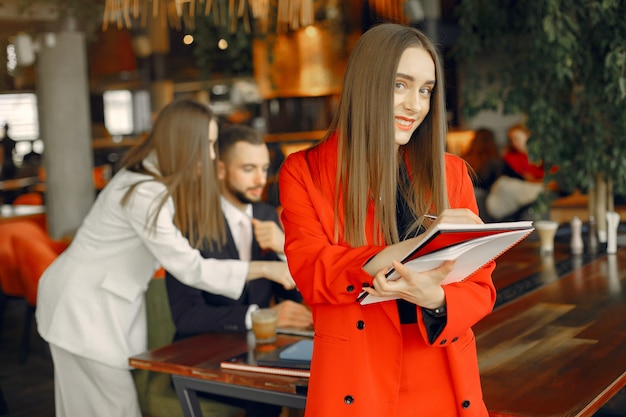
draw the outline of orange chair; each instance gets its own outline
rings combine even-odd
[[[27,310],[25,314],[24,329],[20,351],[20,362],[24,361],[28,355],[30,329],[33,314],[36,303],[36,291],[39,277],[52,260],[68,247],[68,243],[50,238],[44,230],[34,222],[27,220],[18,220],[0,224],[0,285],[2,292],[6,296],[24,298],[27,302]],[[0,310],[0,320],[3,316],[4,311]]]
[[[14,205],[43,205],[43,195],[38,192],[30,192],[21,194],[14,199],[12,203]]]
[[[20,350],[20,362],[24,362],[27,358],[30,347],[30,331],[36,306],[38,282],[41,276],[45,270],[67,246],[66,244],[54,241],[50,239],[38,239],[30,237],[18,235],[14,235],[12,239],[18,266],[18,274],[25,290],[25,297],[27,304]]]
[[[111,177],[111,165],[101,165],[99,166],[95,166],[92,171],[93,182],[96,190],[102,190],[107,184]]]
[[[25,291],[21,282],[18,278],[17,265],[15,258],[15,252],[13,246],[11,237],[14,229],[13,223],[0,223],[0,290],[5,296],[14,297],[24,297]],[[39,228],[39,226],[32,222],[28,222],[28,227],[32,226]]]

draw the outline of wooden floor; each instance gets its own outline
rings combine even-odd
[[[8,406],[8,416],[19,417],[54,417],[53,369],[52,362],[45,344],[38,335],[33,325],[31,333],[31,351],[25,364],[18,363],[18,353],[22,327],[23,311],[26,307],[22,300],[10,299],[3,319],[4,329],[0,342],[0,386]],[[533,276],[532,264],[527,263],[527,253],[519,251],[510,254],[520,261],[517,263],[507,263],[506,270],[504,265],[494,275],[494,280],[502,297],[499,302],[506,303],[508,298],[514,298],[532,289],[534,285],[541,285],[542,277]],[[594,416],[598,417],[626,417],[626,389],[622,389],[608,404]],[[516,281],[510,279],[514,275],[527,277],[526,281],[516,286]],[[555,258],[557,268],[567,268],[567,263]]]

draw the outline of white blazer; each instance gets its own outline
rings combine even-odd
[[[128,358],[147,349],[147,331],[144,294],[155,271],[162,266],[183,283],[210,292],[238,299],[243,291],[249,263],[237,260],[204,259],[173,224],[174,209],[173,199],[169,199],[158,215],[156,234],[151,232],[146,219],[158,204],[159,198],[165,190],[165,186],[155,181],[148,181],[138,185],[125,209],[121,205],[121,199],[131,185],[143,180],[151,180],[152,176],[121,170],[99,195],[68,249],[53,262],[44,273],[39,282],[36,315],[39,333],[48,342],[75,354],[89,358],[117,368],[129,369]]]

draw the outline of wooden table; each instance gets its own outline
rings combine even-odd
[[[585,222],[588,221],[589,215],[589,205],[588,196],[577,191],[572,194],[555,200],[551,203],[550,212],[550,219],[559,222],[560,224],[569,223],[575,215]],[[623,206],[616,206],[612,209],[620,215],[621,221],[626,221],[626,207],[622,205]]]
[[[620,249],[617,254],[601,256],[585,264],[585,257],[570,257],[572,271],[560,277],[550,257],[542,259],[542,273],[546,280],[546,284],[498,308],[474,327],[476,337],[484,399],[491,416],[545,417],[566,416],[591,416],[626,384],[626,249]]]
[[[540,257],[536,241],[526,241],[501,258],[494,274],[494,281],[499,292],[505,293],[517,285],[523,287],[475,326],[484,399],[492,417],[591,416],[626,384],[626,249],[620,249],[616,255],[587,255],[580,257],[571,257],[566,245],[556,245],[554,257]],[[219,361],[249,348],[245,336],[240,334],[205,334],[160,348],[129,359],[131,366],[172,374],[178,395],[186,416],[201,416],[195,392],[201,391],[259,401],[296,408],[305,406],[307,379],[234,371],[221,371]],[[282,335],[278,339],[279,346],[298,339]]]
[[[35,176],[36,177],[28,177],[16,178],[12,179],[0,180],[0,191],[11,191],[24,189],[36,184],[40,182],[39,178]]]
[[[203,334],[130,358],[129,364],[133,367],[171,374],[185,417],[202,416],[196,393],[202,392],[273,404],[286,407],[304,409],[306,398],[307,378],[292,377],[221,369],[220,362],[240,353],[255,349],[253,338],[250,334]],[[275,347],[295,342],[302,338],[278,334]]]
[[[34,187],[40,182],[39,178],[35,176],[36,177],[25,177],[0,180],[0,203],[11,203],[19,195],[29,191]]]

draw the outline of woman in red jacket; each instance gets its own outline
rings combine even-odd
[[[393,260],[416,243],[424,227],[423,214],[438,214],[438,222],[479,223],[472,184],[463,160],[445,153],[446,119],[442,66],[431,42],[419,30],[390,23],[373,27],[360,38],[348,62],[339,109],[325,139],[315,147],[291,155],[280,170],[280,191],[286,237],[285,249],[290,269],[306,302],[313,308],[315,333],[314,348],[306,411],[306,417],[488,416],[482,398],[474,338],[471,327],[492,310],[496,294],[490,277],[495,264],[491,263],[463,282],[442,286],[441,282],[452,266],[448,264],[424,273],[414,273]],[[355,301],[362,289],[377,296],[392,296],[400,299],[364,305]],[[384,275],[392,265],[401,276],[399,280],[387,282]]]

